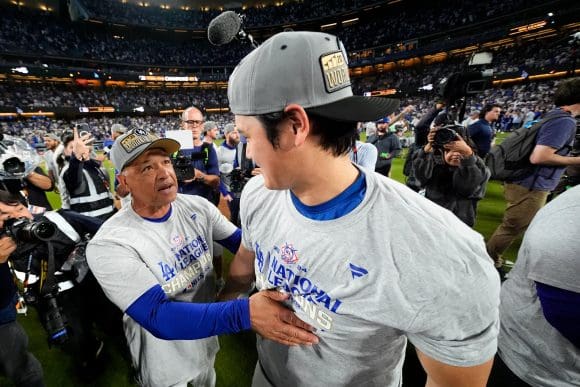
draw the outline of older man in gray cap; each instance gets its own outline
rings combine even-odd
[[[241,232],[202,197],[177,194],[177,179],[169,155],[179,150],[179,143],[170,139],[161,139],[154,134],[141,129],[134,129],[118,138],[111,151],[111,159],[119,174],[119,178],[131,193],[132,201],[101,227],[86,249],[89,266],[108,297],[125,313],[124,322],[126,335],[134,365],[137,369],[140,384],[146,386],[215,386],[214,360],[219,347],[217,335],[252,329],[266,338],[290,345],[314,343],[318,340],[309,330],[309,326],[301,322],[287,309],[278,303],[288,297],[272,291],[256,293],[251,298],[216,304],[211,240],[215,240],[232,251],[237,251],[241,237]]]

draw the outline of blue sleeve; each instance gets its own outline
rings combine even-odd
[[[227,238],[222,240],[215,241],[224,247],[234,254],[238,251],[241,241],[241,236],[242,234],[240,229],[236,227],[236,231]]]
[[[220,179],[219,189],[220,193],[224,196],[230,195],[230,193],[227,189],[223,181],[223,180]]]
[[[81,191],[81,193],[84,188],[80,186],[83,185],[84,181],[83,176],[83,165],[73,154],[70,158],[69,164],[69,168],[64,172],[63,177],[64,182],[67,189],[70,193],[76,192],[76,190]]]
[[[251,328],[249,310],[249,299],[245,299],[214,303],[194,303],[173,301],[167,298],[160,285],[155,285],[129,306],[125,312],[138,323],[157,338],[165,340],[194,340],[224,334],[236,333]]]
[[[537,137],[536,144],[547,146],[557,149],[559,149],[570,143],[573,138],[572,134],[575,133],[576,128],[576,124],[574,120],[568,117],[563,117],[561,118],[555,118],[544,123],[539,130]]]
[[[541,283],[536,281],[536,290],[541,303],[544,316],[551,325],[578,348],[580,349],[580,320],[580,293],[573,292]]]
[[[213,146],[211,146],[207,149],[209,150],[207,166],[207,174],[215,175],[219,176],[220,175],[217,154]]]

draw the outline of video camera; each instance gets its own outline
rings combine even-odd
[[[190,180],[194,178],[195,174],[194,168],[191,164],[191,158],[184,155],[178,155],[174,158],[172,158],[173,167],[178,181]]]

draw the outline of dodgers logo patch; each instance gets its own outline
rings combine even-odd
[[[294,248],[292,244],[285,243],[281,248],[280,255],[282,260],[287,264],[294,264],[298,262],[297,249]]]

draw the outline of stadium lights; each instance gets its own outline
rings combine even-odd
[[[327,29],[331,28],[336,27],[337,23],[335,22],[333,23],[332,23],[321,25],[321,30]]]
[[[550,12],[546,15],[549,17],[553,17],[554,15],[554,13]]]
[[[548,23],[545,21],[539,21],[541,22],[537,22],[512,28],[511,29],[509,35],[513,35],[527,32],[538,29],[542,28]]]
[[[358,16],[357,18],[354,18],[342,21],[342,25],[346,26],[352,24],[353,24],[359,21],[359,20]]]
[[[11,69],[12,72],[17,73],[24,74],[28,74],[29,72],[29,71],[27,67],[22,66],[20,67],[16,67]]]

